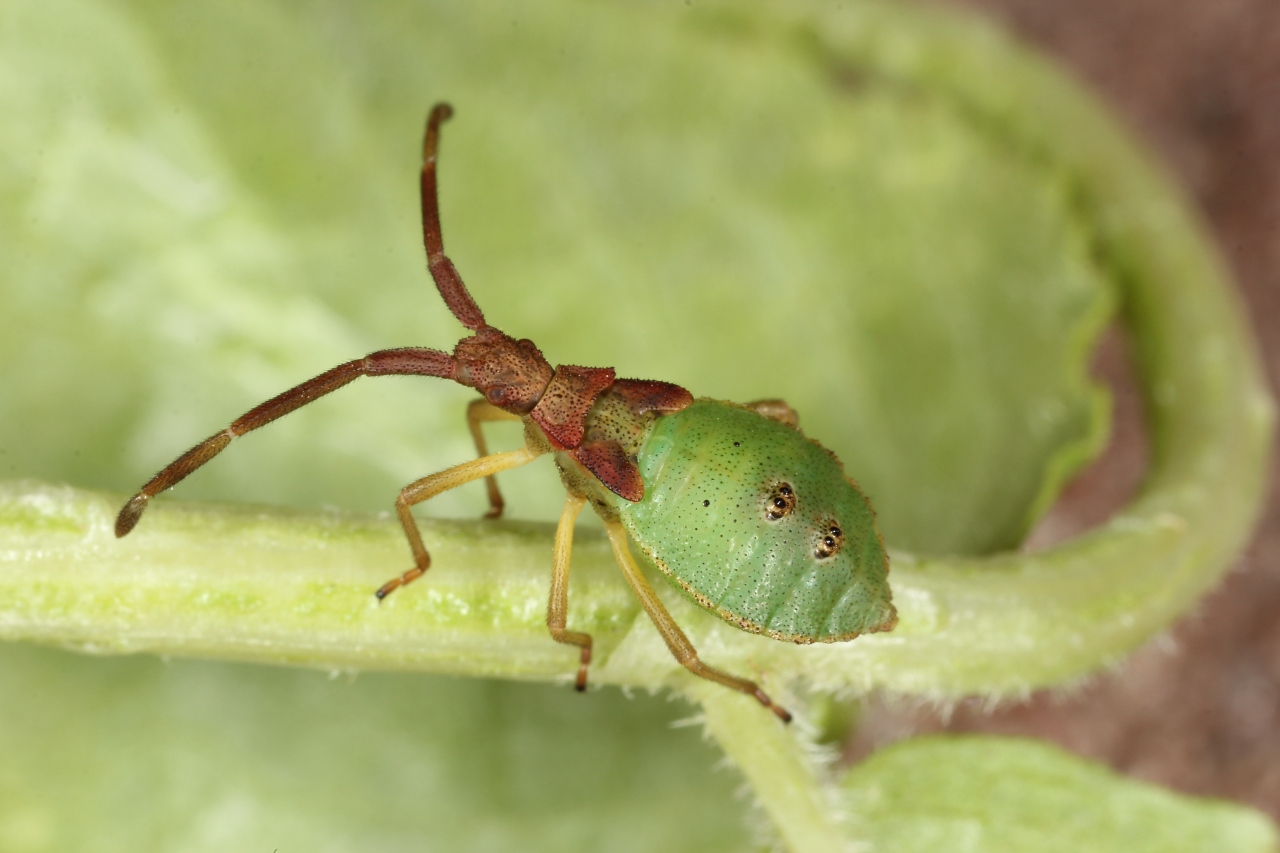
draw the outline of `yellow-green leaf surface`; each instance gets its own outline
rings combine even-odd
[[[740,850],[750,846],[728,774],[691,732],[664,729],[689,708],[605,689],[582,698],[559,686],[451,680],[440,673],[556,681],[572,673],[577,654],[548,640],[543,619],[559,482],[548,463],[503,475],[511,522],[480,522],[483,489],[464,489],[431,502],[422,528],[436,561],[429,576],[377,607],[370,591],[409,564],[402,533],[384,512],[404,482],[474,455],[462,418],[469,391],[425,378],[366,379],[244,440],[154,506],[126,541],[110,534],[120,500],[173,456],[262,400],[337,363],[389,345],[451,346],[461,332],[430,286],[422,256],[415,183],[423,116],[433,100],[454,103],[440,158],[445,243],[491,323],[538,342],[553,362],[613,366],[624,376],[666,379],[720,399],[786,398],[872,497],[891,547],[898,631],[834,646],[800,648],[743,634],[674,598],[671,609],[709,661],[756,676],[800,711],[805,687],[1002,695],[1077,677],[1117,659],[1164,627],[1220,575],[1256,513],[1271,409],[1218,264],[1174,194],[1085,97],[1033,57],[971,23],[891,4],[162,3],[58,0],[0,5],[0,360],[0,637],[83,649],[299,664],[330,670],[422,670],[438,675],[370,674],[330,681],[314,672],[142,658],[98,660],[16,645],[0,651],[0,850]],[[753,705],[685,680],[625,587],[599,534],[583,530],[574,553],[570,626],[596,636],[595,684],[683,688],[705,705],[707,726],[751,783],[779,838],[794,851],[837,850],[858,833],[839,823],[798,739]],[[1099,532],[1040,555],[1007,552],[1105,435],[1105,397],[1087,381],[1088,350],[1116,304],[1132,334],[1152,425],[1153,470],[1139,499]]]
[[[841,784],[853,822],[877,851],[947,851],[951,853],[1078,853],[1163,853],[1167,851],[1270,850],[1274,842],[1274,830],[1265,819],[1233,803],[1192,800],[1146,783],[1128,779],[1040,742],[1009,738],[968,736],[920,738],[884,749],[848,773]]]

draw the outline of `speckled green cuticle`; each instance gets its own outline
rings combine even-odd
[[[832,642],[887,628],[896,620],[886,579],[887,559],[870,507],[829,452],[794,429],[733,404],[701,399],[682,411],[659,419],[649,440],[657,449],[651,462],[646,447],[638,458],[646,486],[645,499],[637,503],[614,501],[635,546],[697,604],[742,628],[787,642]],[[820,541],[832,524],[847,532],[848,546],[823,559],[814,555]],[[769,496],[779,487],[786,489],[785,511],[770,517]]]

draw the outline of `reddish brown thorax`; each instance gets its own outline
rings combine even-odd
[[[536,345],[528,339],[517,340],[480,320],[472,336],[460,340],[453,353],[455,381],[480,391],[491,404],[512,414],[529,417],[543,432],[554,449],[569,454],[613,492],[634,502],[643,498],[643,483],[633,458],[614,440],[590,440],[585,442],[589,414],[598,399],[607,392],[623,400],[636,417],[676,412],[693,402],[690,392],[672,383],[644,380],[616,380],[614,369],[561,365],[553,370]]]
[[[582,441],[585,431],[585,419],[596,399],[614,384],[614,371],[610,368],[593,368],[561,365],[553,370],[536,345],[528,339],[517,340],[490,326],[481,325],[472,336],[461,340],[454,350],[454,380],[479,390],[491,404],[513,414],[530,417],[543,431],[556,451],[576,448]]]
[[[634,459],[641,439],[656,416],[675,412],[688,406],[694,398],[687,390],[671,383],[645,380],[620,379],[613,382],[596,395],[581,422],[580,444],[564,452],[593,475],[609,490],[629,501],[637,502],[644,498],[644,482]]]
[[[581,444],[586,431],[586,418],[597,398],[614,384],[615,376],[613,368],[591,368],[561,365],[557,367],[544,395],[530,414],[557,450],[576,448]]]

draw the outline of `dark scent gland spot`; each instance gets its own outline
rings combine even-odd
[[[733,444],[734,447],[740,447],[740,442],[736,441]]]
[[[709,507],[710,503],[710,501],[708,500],[704,500],[703,502],[703,506],[705,507]]]
[[[844,541],[843,531],[837,525],[828,525],[827,530],[820,540],[814,552],[816,558],[821,559],[829,558],[839,551]]]
[[[765,513],[767,518],[772,521],[777,521],[791,514],[796,504],[796,499],[793,488],[788,483],[780,483],[773,488],[766,498],[765,503]]]

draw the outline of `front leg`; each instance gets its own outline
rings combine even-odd
[[[396,509],[414,558],[415,566],[400,576],[389,581],[377,590],[375,594],[379,601],[396,589],[415,580],[426,572],[430,565],[430,557],[411,513],[411,507],[443,492],[478,479],[526,464],[546,451],[526,446],[518,450],[486,456],[425,477],[405,487],[397,498]]]

